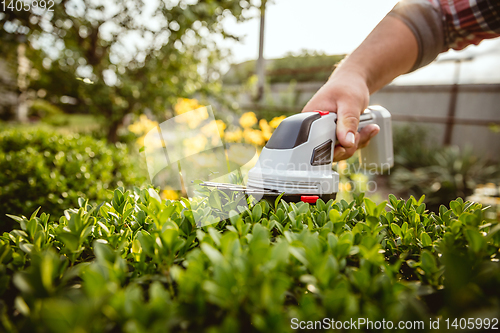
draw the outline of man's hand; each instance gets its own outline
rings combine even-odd
[[[328,81],[312,98],[304,108],[302,112],[318,110],[336,112],[338,116],[336,135],[341,145],[335,148],[334,155],[334,161],[346,159],[353,155],[356,149],[365,147],[371,138],[379,132],[380,128],[376,125],[367,125],[361,132],[357,132],[360,115],[368,105],[370,94],[380,89],[398,76],[409,71],[415,63],[418,55],[418,45],[414,34],[407,25],[395,17],[386,16],[356,50],[348,57],[342,63],[334,72]]]
[[[375,124],[368,125],[358,133],[357,129],[358,127],[360,114],[365,110],[368,105],[369,97],[369,91],[364,79],[359,75],[352,73],[346,76],[339,71],[339,75],[335,72],[329,80],[312,98],[304,108],[302,112],[318,110],[336,112],[338,115],[336,135],[340,145],[336,146],[334,152],[334,161],[339,161],[351,157],[357,149],[365,147],[369,142],[380,130],[379,126]]]

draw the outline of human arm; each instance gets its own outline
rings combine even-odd
[[[353,155],[356,149],[364,147],[375,134],[381,129],[376,125],[366,126],[361,132],[357,133],[360,114],[367,108],[369,100],[369,95],[386,85],[399,75],[408,72],[413,67],[418,55],[418,45],[415,37],[409,27],[398,18],[387,15],[377,26],[357,49],[340,64],[323,87],[317,92],[304,108],[303,111],[324,110],[337,112],[339,116],[337,124],[337,137],[341,145],[335,148],[334,157],[335,161],[348,158]]]
[[[472,2],[465,0],[444,1],[434,0],[406,0],[400,2],[381,22],[365,40],[334,72],[328,81],[313,97],[302,111],[325,110],[337,112],[339,116],[337,136],[341,144],[335,151],[334,161],[348,158],[353,155],[356,149],[364,147],[379,130],[376,125],[367,126],[358,134],[354,134],[354,144],[352,134],[347,137],[347,132],[356,133],[359,115],[368,105],[369,95],[381,88],[397,76],[422,67],[434,60],[438,54],[451,48],[459,50],[471,44],[478,44],[484,39],[500,36],[500,3],[486,0],[476,0]]]

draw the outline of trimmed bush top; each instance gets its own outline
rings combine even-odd
[[[204,227],[196,227],[192,211],[207,209],[201,202],[161,200],[154,189],[126,191],[120,188],[114,191],[113,199],[100,205],[91,205],[84,199],[79,200],[79,208],[68,209],[58,221],[36,211],[30,218],[13,216],[20,227],[0,237],[0,294],[1,324],[4,330],[65,332],[78,330],[84,332],[126,331],[131,332],[268,332],[292,331],[292,320],[313,321],[329,318],[340,320],[364,318],[397,322],[401,320],[422,320],[429,329],[429,318],[499,317],[500,267],[499,261],[500,224],[484,220],[481,205],[457,199],[435,213],[427,211],[422,199],[397,200],[392,194],[388,201],[378,205],[361,196],[351,203],[318,200],[316,205],[260,202],[251,209],[230,212],[228,220]]]
[[[127,147],[121,144],[110,145],[101,140],[97,140],[89,136],[74,134],[62,134],[55,131],[43,129],[29,129],[16,128],[0,131],[0,192],[0,231],[7,230],[11,219],[6,219],[5,214],[28,215],[38,207],[43,205],[44,211],[57,216],[61,215],[66,208],[75,205],[78,198],[84,196],[93,202],[111,199],[112,195],[112,190],[118,186],[128,186],[141,181],[137,163],[129,153]]]

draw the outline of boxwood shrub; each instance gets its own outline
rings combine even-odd
[[[0,238],[0,324],[5,331],[62,332],[289,332],[296,321],[368,319],[374,321],[423,321],[428,331],[430,318],[441,318],[441,329],[446,318],[498,318],[500,314],[500,265],[499,261],[500,226],[497,222],[485,221],[481,205],[459,199],[441,207],[438,213],[428,212],[422,198],[405,201],[390,195],[389,200],[378,205],[361,196],[352,202],[318,201],[316,205],[261,201],[251,209],[238,208],[239,212],[231,211],[227,220],[197,229],[192,212],[205,208],[203,202],[161,200],[153,189],[126,191],[120,188],[114,191],[113,199],[101,205],[91,205],[84,199],[79,200],[79,208],[68,209],[58,220],[36,210],[30,217],[11,216],[19,226]]]
[[[129,155],[127,147],[120,144],[112,146],[103,141],[87,136],[75,134],[63,134],[47,129],[37,129],[16,128],[0,131],[0,195],[0,230],[6,230],[10,225],[6,225],[12,221],[5,218],[5,213],[28,215],[39,206],[43,206],[46,212],[57,216],[62,214],[65,209],[76,205],[78,198],[84,196],[92,201],[102,201],[112,198],[112,190],[118,186],[126,186],[140,181],[137,164]]]

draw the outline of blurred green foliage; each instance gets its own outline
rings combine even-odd
[[[127,147],[122,144],[111,145],[102,140],[97,140],[89,136],[74,134],[63,134],[47,129],[14,128],[0,131],[0,207],[0,230],[5,230],[10,226],[12,221],[5,216],[6,213],[27,214],[42,205],[45,211],[51,214],[60,215],[66,207],[75,205],[78,197],[86,197],[92,202],[107,200],[112,197],[111,189],[117,186],[127,186],[141,184],[145,179],[144,174],[140,169],[136,158],[130,154]]]
[[[366,318],[373,320],[423,320],[427,328],[429,318],[500,317],[500,275],[499,251],[500,244],[499,223],[484,221],[482,205],[457,200],[450,202],[450,207],[441,206],[439,213],[429,213],[422,199],[397,200],[392,194],[388,201],[378,205],[360,195],[351,203],[319,200],[314,207],[306,203],[260,202],[251,209],[241,207],[229,212],[230,219],[198,229],[192,214],[202,215],[207,202],[161,201],[153,189],[126,191],[120,188],[114,191],[113,200],[97,207],[80,198],[78,208],[66,210],[59,220],[37,212],[28,217],[11,217],[19,223],[19,227],[0,237],[0,324],[5,331],[58,332],[78,331],[85,332],[169,332],[291,332],[291,318],[310,321],[332,318],[339,320]]]
[[[299,82],[321,82],[326,81],[331,74],[334,68],[346,55],[329,55],[319,52],[305,50],[297,55],[291,53],[282,58],[276,59],[270,59],[266,61],[266,77],[269,83],[288,83],[292,81]],[[256,63],[255,59],[238,64],[232,65],[229,71],[224,76],[222,81],[226,84],[244,84],[248,82],[255,73]]]
[[[200,95],[216,95],[220,90],[219,60],[226,56],[216,43],[216,37],[237,38],[226,32],[220,21],[226,17],[233,17],[240,21],[245,19],[245,11],[253,7],[253,1],[225,0],[206,1],[146,2],[141,0],[121,1],[69,0],[54,4],[52,12],[35,10],[23,11],[6,10],[0,17],[0,50],[3,59],[16,68],[20,62],[17,45],[27,44],[25,56],[29,60],[28,81],[28,94],[33,101],[37,95],[68,113],[91,113],[103,118],[108,134],[108,141],[117,142],[117,131],[127,114],[149,112],[161,118],[165,118],[178,97],[189,97],[196,93]]]
[[[395,129],[394,142],[395,167],[391,172],[389,180],[392,189],[401,193],[406,193],[417,196],[426,195],[426,202],[431,210],[437,210],[441,204],[448,202],[454,198],[460,197],[464,199],[472,194],[477,185],[483,183],[494,182],[500,179],[500,164],[489,161],[475,154],[472,148],[460,149],[456,146],[439,147],[433,144],[428,132],[425,128],[417,126],[403,126]]]
[[[32,102],[30,106],[30,116],[43,119],[44,118],[48,118],[56,116],[63,114],[63,111],[59,108],[43,99],[39,99],[32,101]]]
[[[428,166],[434,163],[433,155],[440,149],[438,145],[433,144],[435,139],[427,128],[421,125],[401,125],[397,126],[393,126],[393,135],[394,157],[395,167],[403,167],[411,169]]]

